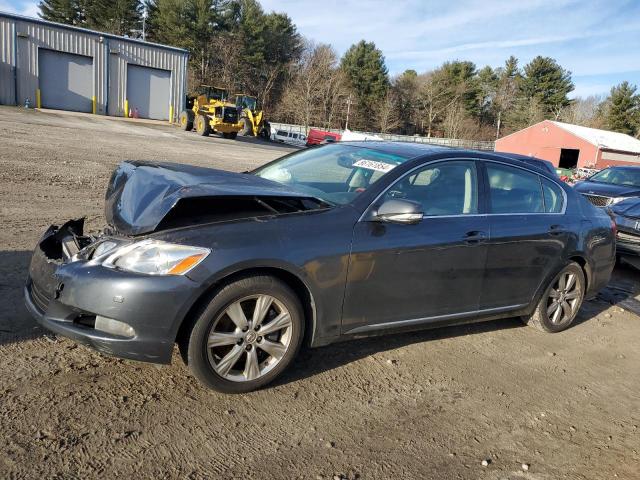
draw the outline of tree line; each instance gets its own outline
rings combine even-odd
[[[613,87],[608,95],[571,99],[569,95],[574,89],[571,73],[551,58],[538,56],[522,67],[513,55],[500,68],[478,67],[471,61],[449,61],[430,71],[419,73],[411,68],[396,76],[389,75],[383,54],[373,42],[361,41],[353,45],[340,57],[332,46],[304,39],[286,13],[265,12],[257,0],[40,0],[40,16],[45,19],[185,48],[190,52],[189,87],[192,92],[200,84],[219,86],[256,96],[271,120],[328,128],[348,128],[360,130],[474,139],[495,139],[545,119],[551,119],[640,136],[640,96],[635,85],[625,82]]]

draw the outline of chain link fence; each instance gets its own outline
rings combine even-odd
[[[431,137],[390,134],[386,134],[371,132],[366,132],[353,130],[353,132],[369,135],[375,135],[389,141],[398,142],[404,142],[421,143],[459,148],[489,151],[494,151],[495,143],[492,141],[485,141]],[[307,135],[308,133],[304,126],[299,125],[270,122],[272,136],[277,131]],[[344,130],[336,129],[326,129],[318,127],[309,127],[341,134]]]

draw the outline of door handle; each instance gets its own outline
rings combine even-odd
[[[464,238],[465,243],[472,245],[484,242],[486,240],[486,236],[485,232],[481,231],[470,231],[465,234],[463,238]]]
[[[564,225],[556,224],[555,225],[551,225],[549,229],[549,233],[552,235],[558,235],[563,233],[566,232]]]

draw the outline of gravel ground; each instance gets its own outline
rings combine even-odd
[[[543,334],[514,319],[350,342],[303,352],[295,365],[275,386],[245,396],[227,396],[206,390],[191,377],[175,352],[172,366],[161,367],[109,358],[40,330],[24,309],[21,298],[31,249],[47,225],[86,215],[90,230],[102,227],[103,192],[111,170],[124,158],[183,162],[241,171],[285,154],[292,149],[256,141],[198,137],[167,125],[0,107],[0,454],[0,478],[297,478],[568,479],[639,478],[640,450],[640,317],[600,298],[585,304],[574,327],[557,335]],[[615,272],[617,284],[640,292],[640,273],[622,267]]]

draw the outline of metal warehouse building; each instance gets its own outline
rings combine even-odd
[[[640,165],[640,140],[625,134],[553,121],[546,120],[499,139],[495,143],[495,151],[516,153],[540,158],[551,161],[556,167],[571,169],[577,167],[587,167],[604,168],[611,165]]]
[[[134,115],[139,117],[173,121],[184,107],[188,54],[185,50],[41,20],[0,12],[0,104],[13,105],[24,105],[28,100],[32,106],[116,116]]]

